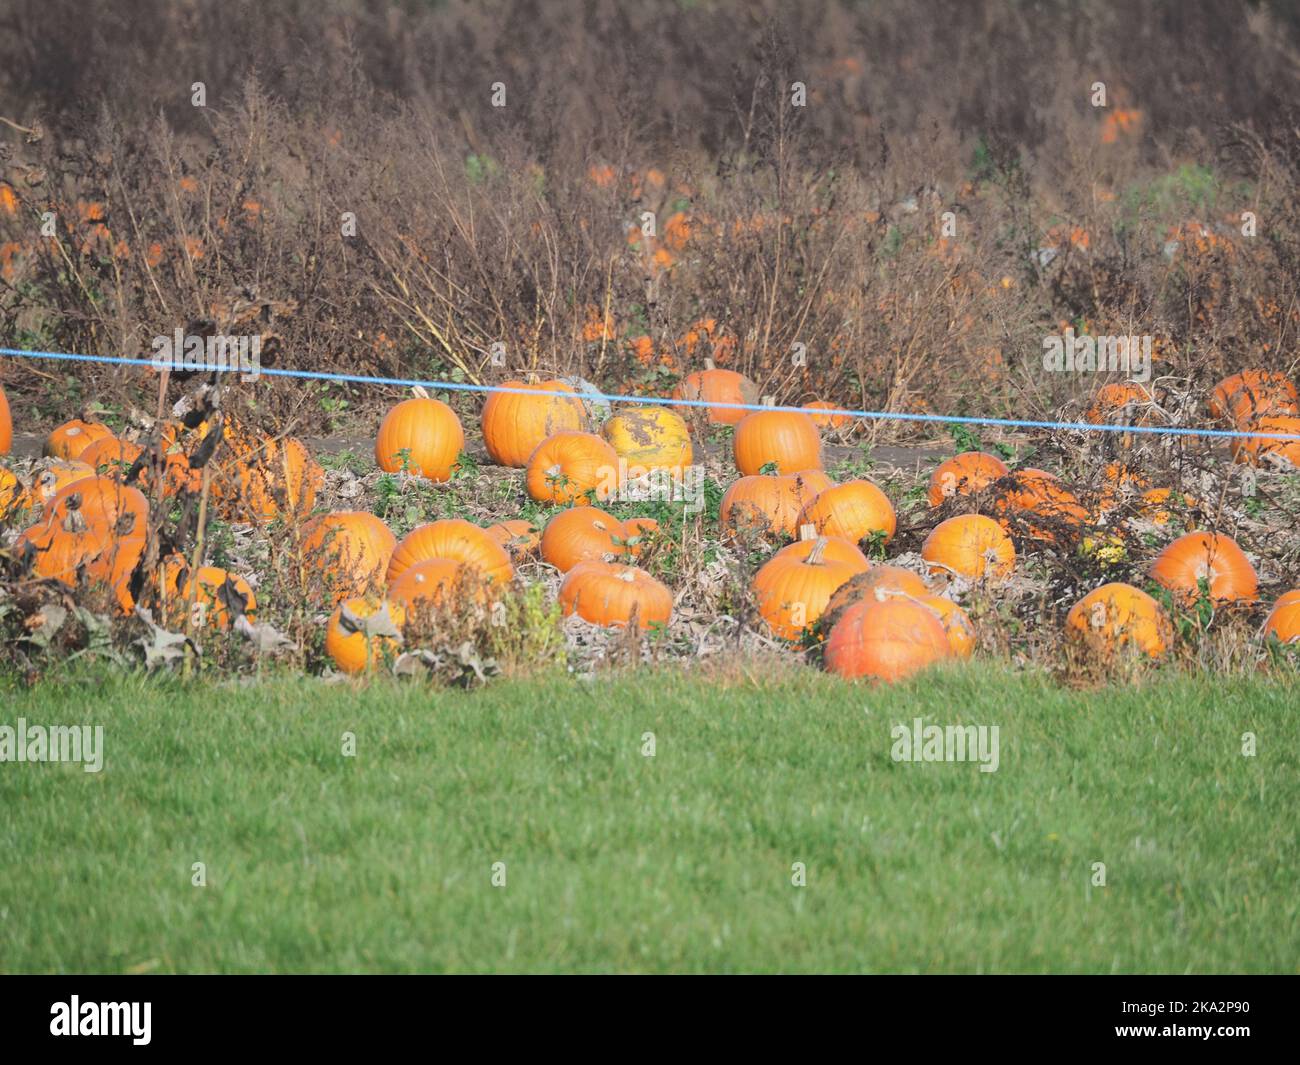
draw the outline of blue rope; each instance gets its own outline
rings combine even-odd
[[[1292,434],[1182,427],[1136,426],[896,412],[766,405],[584,392],[560,392],[526,388],[282,369],[262,369],[258,372],[263,376],[400,387],[421,387],[432,390],[548,396],[652,405],[664,405],[735,410],[791,412],[878,420],[1025,428],[1221,438],[1248,438],[1293,441],[1300,440],[1300,435]],[[0,356],[130,366],[158,369],[166,367],[151,360],[0,348]],[[238,367],[198,365],[186,367],[186,371],[242,373]]]

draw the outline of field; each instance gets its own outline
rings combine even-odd
[[[0,868],[7,970],[80,972],[490,971],[1215,972],[1293,972],[1300,935],[1294,886],[1299,730],[1295,685],[1172,679],[1095,696],[1065,691],[1043,678],[961,669],[885,691],[849,687],[804,668],[762,678],[655,671],[592,687],[561,677],[497,684],[468,695],[377,683],[361,691],[291,680],[221,689],[133,678],[99,679],[7,698],[8,713],[32,720],[88,720],[105,725],[105,769],[98,775],[63,766],[0,775],[6,854],[27,856]],[[1000,768],[985,775],[975,765],[893,763],[889,728],[914,717],[1001,725]],[[1244,731],[1258,734],[1257,756],[1241,756]],[[793,862],[805,863],[807,886],[793,887]],[[191,886],[196,861],[206,863],[206,887]],[[355,757],[340,754],[347,731],[356,732]],[[1106,863],[1106,886],[1093,886],[1095,861]],[[505,862],[505,885],[492,886],[495,862]]]
[[[282,0],[12,0],[0,20],[0,800],[14,814],[0,825],[0,970],[46,972],[476,971],[1279,972],[1294,970],[1300,587],[1300,13],[1272,0],[987,0],[554,2],[526,0]],[[16,721],[105,727],[106,768],[20,764]],[[1002,737],[996,770],[945,747],[940,761],[900,755],[889,730],[913,724]]]

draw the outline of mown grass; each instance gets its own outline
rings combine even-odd
[[[1298,952],[1295,810],[1300,793],[1300,718],[1295,685],[1172,677],[1141,687],[1077,693],[1032,676],[976,668],[937,673],[897,688],[870,690],[799,668],[755,682],[656,670],[588,684],[565,677],[495,684],[472,694],[380,683],[362,689],[297,679],[218,688],[136,678],[95,678],[6,695],[2,723],[103,723],[107,763],[97,776],[70,765],[0,765],[0,967],[8,971],[1019,971],[1070,972],[1295,971]],[[914,718],[1001,726],[1001,768],[991,774],[968,764],[906,764],[890,760],[890,726]],[[207,887],[192,887],[192,863],[206,863]],[[1256,733],[1258,755],[1242,756],[1242,733]],[[806,887],[792,886],[792,863],[806,863]],[[1095,862],[1106,863],[1106,887],[1092,886]],[[342,755],[343,733],[356,734],[356,756]],[[505,862],[506,885],[491,885],[495,862]],[[655,733],[655,756],[643,755],[644,733]]]

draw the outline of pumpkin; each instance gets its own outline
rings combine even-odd
[[[1263,629],[1265,636],[1274,636],[1285,645],[1300,642],[1300,589],[1295,589],[1284,594],[1278,598],[1266,620]]]
[[[80,461],[85,463],[97,472],[101,472],[116,479],[120,479],[125,470],[130,467],[143,452],[143,448],[134,443],[109,436],[94,441],[81,452]]]
[[[634,621],[640,629],[647,629],[655,625],[666,625],[671,619],[673,600],[672,593],[666,586],[638,567],[595,560],[587,560],[576,564],[567,572],[559,590],[559,602],[565,616],[577,614],[590,623],[604,627],[625,627]]]
[[[400,646],[400,629],[405,624],[406,612],[402,603],[358,596],[339,604],[329,619],[326,629],[325,650],[340,670],[350,674],[360,674],[383,662],[386,656],[395,654]]]
[[[624,548],[631,557],[635,558],[641,555],[648,539],[660,531],[660,526],[658,521],[652,518],[644,517],[634,517],[623,523],[623,533],[621,539]]]
[[[1232,538],[1224,534],[1193,532],[1177,538],[1163,549],[1152,564],[1149,574],[1152,579],[1170,591],[1182,602],[1195,601],[1200,595],[1199,581],[1208,581],[1209,598],[1219,604],[1256,601],[1258,584],[1256,572],[1244,553]]]
[[[589,427],[585,407],[570,385],[558,380],[540,382],[509,381],[500,387],[514,391],[493,392],[484,404],[481,419],[481,425],[487,451],[496,464],[523,469],[537,447],[547,438],[562,430],[584,431]],[[561,396],[524,394],[532,392],[543,393],[557,392],[575,394],[572,400]]]
[[[583,506],[561,512],[550,519],[543,532],[541,540],[541,558],[563,572],[567,572],[580,562],[624,557],[629,553],[626,544],[629,532],[619,520],[595,507]]]
[[[819,430],[839,430],[853,421],[852,416],[840,413],[819,413],[843,410],[841,406],[831,402],[819,400],[810,402],[805,405],[805,409]]]
[[[576,503],[587,504],[609,498],[618,489],[618,457],[613,447],[599,436],[587,432],[565,431],[554,434],[538,445],[528,462],[525,480],[526,490],[531,498],[538,501],[566,505]]]
[[[826,642],[824,658],[827,669],[847,678],[863,677],[888,683],[896,682],[949,657],[952,653],[950,641],[936,612],[927,605],[899,598],[888,598],[881,600],[869,600],[850,606],[834,625]]]
[[[386,562],[388,582],[394,582],[411,566],[429,559],[439,558],[462,562],[478,571],[484,579],[500,584],[508,583],[513,576],[513,567],[506,549],[486,530],[464,519],[450,518],[421,525],[407,534],[391,553],[391,560]]]
[[[800,512],[822,492],[833,486],[830,479],[822,470],[810,470],[786,475],[756,475],[740,478],[729,486],[720,503],[719,526],[725,540],[733,538],[740,532],[789,538],[796,534]]]
[[[1194,497],[1186,494],[1175,495],[1172,489],[1167,487],[1161,487],[1147,490],[1142,493],[1138,516],[1157,525],[1166,525],[1170,520],[1178,507],[1188,511],[1200,505]],[[1192,518],[1188,517],[1188,525],[1193,524]]]
[[[820,537],[811,542],[811,548],[802,552],[779,552],[759,569],[753,578],[752,587],[760,613],[777,636],[787,640],[798,640],[803,632],[822,616],[832,596],[839,588],[863,569],[854,562],[846,562],[827,555],[828,538]]]
[[[955,658],[968,658],[972,656],[976,641],[974,629],[966,613],[961,606],[949,599],[935,595],[928,595],[919,598],[919,602],[934,612],[938,617],[948,638],[950,650]]]
[[[1161,657],[1167,650],[1172,640],[1172,629],[1165,613],[1156,600],[1146,593],[1128,584],[1116,582],[1106,584],[1085,595],[1069,611],[1066,621],[1068,633],[1107,660],[1124,651],[1131,650],[1140,652],[1153,659]]]
[[[1079,503],[1077,499],[1054,475],[1040,469],[1024,468],[1012,473],[1003,479],[1001,491],[994,503],[995,511],[1000,515],[999,522],[1006,531],[1013,532],[1011,516],[1023,519],[1027,514],[1046,519],[1046,527],[1027,521],[1023,528],[1030,538],[1056,543],[1056,530],[1052,527],[1062,528],[1071,533],[1077,530],[1087,518],[1087,512]]]
[[[375,443],[376,462],[382,470],[391,473],[401,470],[439,482],[448,481],[464,447],[464,433],[459,419],[448,405],[437,399],[425,396],[417,396],[399,403],[388,412],[382,421]]]
[[[1215,417],[1228,418],[1240,427],[1259,417],[1300,415],[1300,397],[1294,384],[1283,373],[1254,369],[1249,369],[1229,376],[1218,383],[1212,391],[1208,405],[1210,413]]]
[[[986,577],[1005,578],[1014,570],[1016,553],[1012,540],[997,522],[983,515],[968,514],[953,517],[941,522],[927,537],[922,548],[922,558],[928,563],[932,574],[946,572],[977,581]]]
[[[808,414],[791,411],[764,410],[747,414],[736,426],[733,441],[733,454],[737,468],[742,475],[750,476],[760,474],[766,465],[775,463],[777,474],[787,474],[822,467],[819,432]]]
[[[753,405],[759,399],[758,386],[737,371],[716,368],[711,360],[705,360],[705,370],[692,372],[676,385],[672,395],[674,399],[715,404]],[[707,407],[709,423],[714,424],[736,425],[746,416],[747,411],[738,407],[711,406]],[[701,408],[694,406],[680,406],[678,411],[684,415]]]
[[[792,557],[804,560],[821,545],[822,557],[827,561],[841,562],[853,567],[856,573],[865,573],[873,567],[871,563],[857,545],[843,538],[834,536],[818,536],[810,526],[807,531],[811,534],[778,550],[773,557]]]
[[[97,475],[95,469],[87,464],[76,460],[56,460],[36,475],[25,505],[33,509],[47,504],[65,487],[80,480]]]
[[[388,586],[388,599],[401,603],[409,612],[423,602],[438,608],[449,604],[459,584],[466,580],[466,575],[474,572],[473,568],[463,561],[446,558],[429,558],[408,567]],[[485,596],[480,582],[477,588],[477,597],[481,602]]]
[[[223,428],[223,443],[227,449],[214,456],[210,492],[219,512],[225,520],[252,523],[284,516],[302,517],[310,512],[324,480],[324,471],[311,457],[306,447],[295,438],[275,439],[259,435],[228,422]],[[200,438],[207,433],[202,426],[198,432]]]
[[[981,491],[1009,473],[1008,468],[1000,458],[985,452],[974,451],[961,453],[942,462],[934,471],[931,477],[927,497],[930,507],[937,507],[954,495],[969,495]]]
[[[638,470],[668,469],[679,479],[683,469],[692,463],[693,451],[687,425],[679,415],[661,406],[630,409],[615,415],[605,422],[602,433],[619,458],[624,459],[630,476],[639,476]]]
[[[885,493],[871,481],[863,479],[845,482],[825,490],[806,506],[798,519],[798,525],[813,524],[821,535],[839,536],[856,543],[868,538],[879,536],[881,543],[888,543],[896,530],[896,516],[894,508]]]
[[[345,511],[318,516],[306,525],[301,548],[301,556],[309,570],[326,588],[329,602],[337,603],[344,599],[362,596],[373,587],[381,586],[396,546],[396,537],[381,520],[369,512]]]
[[[4,521],[13,513],[27,505],[27,493],[22,483],[13,472],[0,466],[0,521]]]
[[[897,597],[919,600],[932,594],[926,582],[917,574],[898,566],[889,564],[872,564],[868,570],[855,575],[836,590],[826,607],[824,627],[831,627],[850,606],[863,601],[874,601]]]
[[[52,457],[73,460],[80,459],[82,452],[97,440],[113,437],[112,432],[106,425],[74,419],[55,428],[48,436],[44,446],[44,455]]]
[[[541,538],[540,531],[532,522],[524,519],[512,519],[486,527],[485,532],[506,549],[513,562],[518,563],[537,553],[540,547]]]
[[[1235,462],[1256,465],[1276,465],[1300,468],[1300,416],[1263,416],[1250,421],[1250,428],[1259,433],[1282,434],[1296,437],[1297,439],[1285,440],[1259,436],[1230,438],[1230,446]]]
[[[144,551],[147,531],[148,503],[141,492],[105,477],[91,476],[76,481],[60,490],[47,505],[39,523],[21,534],[15,548],[21,557],[28,559],[34,575],[75,586],[80,571],[92,582],[110,585],[124,614],[135,606],[128,585]]]
[[[1145,387],[1135,381],[1106,383],[1095,394],[1091,404],[1085,413],[1085,419],[1092,424],[1108,424],[1108,419],[1118,414],[1129,413],[1136,407],[1153,404],[1153,397]],[[1135,420],[1134,424],[1142,424],[1139,420]]]
[[[210,628],[227,632],[234,618],[243,615],[251,619],[255,617],[257,605],[253,590],[245,579],[216,566],[202,566],[188,578],[183,586],[177,588],[168,606],[171,618],[183,624],[186,609],[190,610],[189,619],[194,629]],[[179,584],[179,572],[175,579]]]
[[[12,445],[12,423],[9,405],[3,387],[0,387],[0,455],[8,454]]]

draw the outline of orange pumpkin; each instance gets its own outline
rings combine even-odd
[[[760,613],[777,636],[787,640],[798,640],[804,631],[821,617],[835,591],[863,569],[854,562],[845,562],[827,556],[828,538],[818,537],[807,551],[779,552],[759,569],[751,583]]]
[[[1273,636],[1286,645],[1300,642],[1300,589],[1296,589],[1283,594],[1277,599],[1263,627],[1264,636]]]
[[[918,601],[930,609],[938,616],[948,638],[950,648],[954,657],[967,658],[972,656],[976,642],[975,632],[967,614],[958,604],[949,599],[935,595],[921,596]]]
[[[1008,468],[1002,460],[989,453],[974,451],[961,453],[941,463],[932,474],[927,497],[930,507],[937,507],[953,495],[970,495],[982,490],[1008,474]]]
[[[814,533],[805,538],[788,545],[777,551],[773,557],[793,557],[804,561],[821,544],[822,556],[826,561],[844,563],[853,567],[856,572],[865,573],[873,567],[871,563],[857,545],[843,538],[835,536],[819,536]]]
[[[951,656],[952,652],[950,641],[936,612],[926,605],[899,598],[859,602],[844,612],[832,629],[826,643],[824,661],[829,670],[847,678],[863,677],[888,683],[896,682]]]
[[[10,410],[4,389],[0,386],[0,455],[8,454],[12,445],[12,423]]]
[[[339,669],[350,674],[359,674],[369,670],[397,652],[400,647],[400,639],[381,630],[391,628],[400,630],[406,619],[406,611],[402,603],[366,597],[355,597],[339,604],[329,619],[326,629],[325,649]]]
[[[559,590],[559,601],[565,617],[576,613],[590,623],[605,627],[624,627],[635,621],[639,628],[647,629],[655,625],[666,625],[671,619],[673,600],[671,591],[663,584],[638,567],[588,559],[578,563],[568,570]]]
[[[586,432],[566,431],[554,434],[539,444],[528,461],[525,483],[529,496],[535,500],[563,505],[588,504],[609,498],[618,488],[618,456],[612,446],[599,436]]]
[[[382,470],[391,473],[404,469],[408,472],[437,482],[448,481],[464,448],[464,433],[459,419],[449,406],[437,399],[425,396],[418,396],[399,403],[388,412],[380,426],[375,445],[376,462]]]
[[[381,520],[369,512],[350,511],[331,513],[314,518],[305,528],[300,554],[312,576],[324,586],[328,601],[337,603],[345,599],[363,596],[374,587],[381,587],[397,542],[395,536]]]
[[[862,479],[845,482],[825,490],[806,506],[797,520],[798,525],[813,524],[821,535],[838,536],[855,543],[879,535],[882,543],[888,543],[896,531],[896,515],[893,506],[883,491],[869,480]]]
[[[839,413],[817,413],[843,410],[843,407],[829,401],[819,400],[810,402],[804,405],[811,418],[819,430],[838,430],[851,423],[853,419],[850,415]]]
[[[567,572],[580,562],[593,560],[602,561],[610,557],[617,559],[627,556],[627,531],[619,520],[595,507],[583,506],[558,513],[548,521],[541,538],[541,558],[563,572]]]
[[[553,380],[538,382],[508,381],[501,387],[515,391],[492,393],[484,404],[481,421],[485,445],[493,461],[502,466],[524,468],[535,450],[545,439],[561,431],[585,431],[589,426],[584,406],[572,387],[561,381]],[[534,395],[525,393],[556,393],[574,394],[574,399],[543,394]]]
[[[540,531],[532,522],[524,519],[512,519],[486,527],[485,532],[506,549],[513,562],[518,563],[536,554],[540,547],[541,538]]]
[[[1208,405],[1211,414],[1216,417],[1226,417],[1241,426],[1260,417],[1300,415],[1300,397],[1294,384],[1282,373],[1256,369],[1249,369],[1229,376],[1218,383],[1212,391]]]
[[[472,567],[463,561],[446,558],[430,558],[407,567],[388,587],[388,599],[402,604],[409,612],[419,604],[426,603],[438,608],[449,604],[458,584],[466,579],[466,574],[474,572]],[[484,597],[480,584],[477,597],[481,601]]]
[[[183,586],[175,588],[168,606],[168,612],[174,623],[184,623],[186,609],[190,610],[189,619],[193,628],[227,631],[236,617],[243,615],[251,619],[255,617],[257,605],[253,590],[245,579],[216,566],[200,566],[196,573],[192,573]],[[179,585],[179,566],[172,564],[176,572],[168,577]]]
[[[1186,494],[1175,495],[1171,488],[1163,487],[1145,490],[1141,495],[1142,504],[1138,511],[1138,516],[1157,525],[1165,525],[1170,521],[1174,511],[1170,508],[1192,509],[1200,505],[1195,498]],[[1193,524],[1189,518],[1188,525]]]
[[[711,360],[705,360],[705,370],[693,372],[677,384],[672,395],[673,399],[714,404],[755,404],[759,398],[757,386],[743,375],[735,371],[715,368]],[[748,413],[745,409],[709,405],[707,409],[709,423],[734,425],[740,422]],[[701,408],[694,406],[680,406],[677,411],[685,416]]]
[[[742,475],[751,476],[761,473],[764,466],[775,463],[777,474],[787,474],[822,467],[819,433],[811,418],[800,412],[768,410],[749,413],[737,424],[733,439],[733,454],[737,468]]]
[[[95,469],[87,464],[76,460],[58,460],[49,463],[45,468],[36,474],[31,488],[23,505],[33,509],[41,507],[48,503],[65,487],[79,480],[97,475]]]
[[[143,452],[143,448],[137,444],[110,436],[98,439],[85,448],[81,453],[79,461],[84,462],[95,470],[119,480],[125,471]]]
[[[1103,585],[1081,598],[1069,611],[1066,622],[1069,633],[1085,642],[1089,649],[1106,659],[1128,650],[1138,651],[1154,659],[1164,655],[1172,641],[1172,629],[1165,613],[1156,600],[1144,592],[1128,584],[1116,582]]]
[[[70,460],[79,460],[84,450],[97,440],[113,437],[112,432],[107,425],[74,419],[55,428],[48,436],[44,448],[44,455]]]
[[[953,517],[941,522],[926,538],[921,553],[933,574],[948,572],[973,580],[987,577],[1004,578],[1013,573],[1016,555],[1012,540],[997,522],[983,515],[968,514]]]
[[[1102,386],[1093,397],[1092,403],[1085,413],[1085,419],[1092,424],[1108,424],[1108,419],[1115,415],[1140,406],[1150,405],[1153,401],[1151,393],[1141,384],[1130,381],[1109,383]],[[1133,424],[1141,424],[1140,419],[1135,419]]]
[[[27,505],[27,492],[22,483],[13,472],[0,466],[0,521],[5,521],[13,513]]]
[[[1004,479],[1004,487],[994,503],[995,511],[1002,516],[999,520],[1003,528],[1009,532],[1013,531],[1011,516],[1037,515],[1050,523],[1045,527],[1030,522],[1026,523],[1025,530],[1031,538],[1055,543],[1056,535],[1051,526],[1063,527],[1068,533],[1077,530],[1087,518],[1087,512],[1072,493],[1062,485],[1058,478],[1042,470],[1030,468],[1015,471]]]
[[[463,519],[453,518],[440,520],[417,527],[397,544],[386,564],[388,582],[394,582],[410,567],[425,560],[439,558],[462,562],[478,571],[486,579],[502,585],[513,577],[513,567],[506,549],[486,530]]]
[[[1296,438],[1288,440],[1259,436],[1230,438],[1230,447],[1236,462],[1262,466],[1276,465],[1300,468],[1300,416],[1265,416],[1253,419],[1249,424],[1252,431],[1271,434],[1285,434]]]
[[[1152,565],[1148,575],[1184,603],[1200,597],[1200,581],[1207,581],[1210,599],[1219,604],[1257,601],[1258,578],[1254,568],[1234,540],[1225,534],[1194,532],[1180,537],[1164,547]]]
[[[822,470],[810,470],[786,475],[757,475],[739,478],[729,486],[721,501],[719,523],[724,538],[730,539],[740,532],[789,538],[796,534],[800,512],[822,492],[833,486],[830,479]]]
[[[303,517],[311,511],[317,494],[324,481],[324,471],[312,458],[306,447],[295,438],[276,439],[262,436],[229,422],[222,429],[224,450],[219,450],[212,461],[210,493],[218,511],[226,521],[254,523],[272,520],[279,516]],[[206,435],[206,427],[199,427],[198,436]],[[170,453],[179,453],[174,446]]]
[[[921,600],[933,593],[922,578],[915,573],[898,566],[889,564],[874,564],[866,571],[856,574],[836,590],[827,605],[825,613],[827,622],[831,624],[851,606],[862,601],[875,601],[897,597]]]

